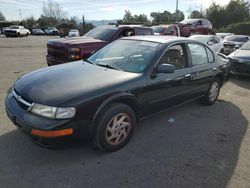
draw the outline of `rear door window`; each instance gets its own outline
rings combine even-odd
[[[207,53],[205,48],[204,45],[199,44],[195,43],[189,43],[188,46],[189,47],[192,61],[192,65],[195,66],[206,64],[208,64],[209,63]]]

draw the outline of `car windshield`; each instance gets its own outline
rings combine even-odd
[[[164,27],[156,27],[155,29],[154,27],[154,32],[157,33],[162,33],[164,31]]]
[[[162,46],[162,44],[153,42],[142,41],[130,40],[126,40],[122,39],[114,42],[110,44],[98,51],[94,54],[88,58],[88,61],[94,64],[101,66],[105,66],[109,68],[112,68],[135,73],[142,73],[148,66],[153,60],[156,56],[157,53]]]
[[[194,36],[190,36],[189,38],[200,41],[204,43],[208,43],[207,42],[209,38],[209,36],[198,36],[192,35]]]
[[[226,41],[230,41],[241,42],[245,42],[246,40],[246,36],[229,36],[225,38]]]
[[[249,41],[245,43],[241,48],[243,50],[250,50],[250,41]]]
[[[192,24],[198,21],[195,19],[187,19],[182,21],[179,23],[186,24]]]
[[[102,40],[107,41],[111,40],[115,33],[116,33],[117,29],[116,27],[98,26],[100,27],[97,27],[91,30],[83,36],[91,37],[93,38]]]
[[[19,26],[10,26],[9,29],[19,29]]]
[[[75,29],[71,29],[70,32],[79,32]]]

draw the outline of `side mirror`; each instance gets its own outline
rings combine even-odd
[[[213,41],[209,41],[208,40],[207,45],[209,45],[209,46],[214,44]]]
[[[235,50],[240,49],[240,45],[236,45],[234,48]]]
[[[162,64],[158,66],[156,70],[156,73],[174,73],[175,71],[175,66],[170,64]]]

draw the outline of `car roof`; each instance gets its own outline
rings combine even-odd
[[[145,36],[136,36],[124,37],[121,39],[130,40],[136,40],[152,42],[160,43],[165,44],[175,42],[190,42],[201,43],[196,40],[190,39],[183,37],[167,36],[148,35],[143,35]]]

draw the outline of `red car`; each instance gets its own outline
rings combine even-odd
[[[188,37],[191,35],[196,34],[201,34],[206,35],[213,34],[212,28],[212,24],[206,19],[188,19],[181,21],[178,25],[180,28],[181,32],[181,36]]]
[[[163,25],[155,26],[153,27],[155,35],[170,35],[175,36],[188,37],[195,34],[200,34],[204,35],[213,34],[212,30],[212,26],[210,22],[208,20],[204,19],[185,19],[187,20],[183,20],[182,22],[169,25]]]

